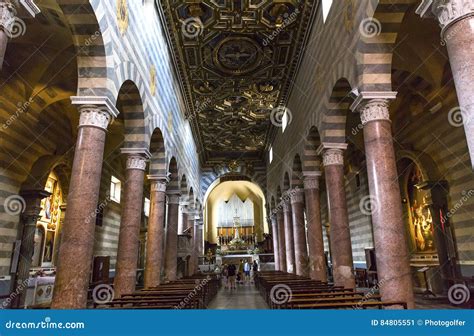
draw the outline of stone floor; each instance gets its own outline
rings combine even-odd
[[[237,285],[237,289],[233,290],[230,290],[223,287],[221,288],[216,296],[210,303],[208,306],[208,309],[268,309],[268,306],[259,293],[253,284],[245,284],[243,285]]]

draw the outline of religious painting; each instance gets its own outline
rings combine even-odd
[[[412,244],[415,253],[435,253],[436,249],[434,239],[434,230],[432,213],[427,201],[427,191],[421,189],[417,187],[423,181],[421,172],[419,168],[416,164],[412,164],[409,170],[407,178],[407,200],[409,204],[409,229],[411,236]]]
[[[40,267],[50,267],[54,265],[55,253],[56,233],[59,226],[61,211],[60,207],[62,203],[62,193],[58,178],[54,172],[50,172],[45,186],[45,190],[51,194],[41,201],[41,209],[37,223],[37,228],[35,236],[35,243],[33,261],[33,266]]]

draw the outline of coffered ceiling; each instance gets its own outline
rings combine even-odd
[[[272,139],[275,129],[271,119],[278,107],[285,106],[302,53],[317,2],[312,0],[189,0],[185,1],[163,0],[157,2],[167,28],[168,36],[187,109],[186,116],[190,121],[200,150],[203,163],[208,164],[234,159],[241,160],[261,160]]]

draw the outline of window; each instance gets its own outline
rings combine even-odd
[[[327,21],[326,20],[332,5],[333,1],[334,0],[322,0],[322,4],[323,22]]]
[[[282,133],[283,133],[288,125],[289,118],[287,117],[289,117],[288,113],[288,109],[285,108],[282,118]]]
[[[115,202],[120,203],[121,187],[121,181],[115,177],[113,176],[111,177],[110,194],[110,199]]]
[[[144,213],[146,217],[149,217],[150,209],[150,199],[149,199],[145,197],[144,202]]]
[[[273,149],[274,148],[270,147],[269,152],[269,163],[272,163],[273,159]]]

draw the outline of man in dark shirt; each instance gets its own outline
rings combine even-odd
[[[229,285],[230,289],[236,289],[236,267],[234,264],[230,264],[227,269],[229,282],[230,283]]]

